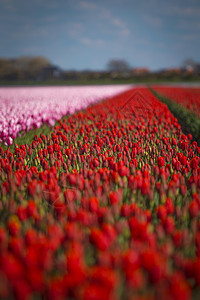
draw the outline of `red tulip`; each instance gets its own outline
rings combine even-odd
[[[19,235],[21,229],[21,225],[19,221],[19,220],[16,215],[13,215],[9,220],[7,224],[8,229],[10,233],[12,236],[16,236]]]
[[[183,238],[183,234],[181,230],[176,230],[173,235],[173,241],[176,248],[180,248],[182,245]]]
[[[197,201],[195,200],[194,200],[190,203],[189,208],[189,212],[191,217],[194,218],[198,216],[199,214],[199,205]]]
[[[97,212],[99,207],[99,200],[95,197],[93,197],[89,199],[89,210],[93,213]]]
[[[91,230],[90,239],[91,243],[95,245],[99,250],[103,251],[107,250],[109,246],[109,242],[107,237],[100,229],[96,228],[95,228]]]
[[[163,167],[165,164],[165,158],[160,156],[159,158],[158,156],[157,163],[159,167]]]

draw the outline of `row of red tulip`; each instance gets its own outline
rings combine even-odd
[[[154,86],[153,89],[158,93],[182,105],[189,110],[194,113],[200,118],[200,88],[178,87],[173,87],[165,86],[167,87],[161,86]]]

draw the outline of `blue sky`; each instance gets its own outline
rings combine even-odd
[[[141,66],[146,66],[153,70],[165,67],[172,67],[180,65],[185,58],[192,58],[200,63],[200,0],[98,0],[94,1],[90,0],[35,0],[31,1],[23,0],[0,0],[0,57],[10,57],[42,55],[46,57],[54,64],[64,69],[74,69],[78,70],[89,69],[105,69],[109,59],[125,59],[132,67]]]

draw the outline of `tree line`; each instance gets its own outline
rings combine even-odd
[[[50,61],[44,57],[42,56],[37,56],[35,57],[22,57],[10,59],[6,58],[0,58],[0,80],[24,80],[28,79],[32,80],[36,79],[44,68],[51,65]]]
[[[141,78],[145,80],[150,79],[154,80],[161,79],[173,80],[173,78],[187,79],[196,79],[200,77],[200,64],[191,59],[187,59],[183,61],[180,67],[176,68],[170,68],[151,72],[148,68],[132,67],[130,65],[125,59],[110,59],[108,62],[104,71],[96,71],[86,70],[82,71],[68,70],[63,70],[57,66],[53,65],[48,59],[42,56],[36,56],[32,57],[26,56],[11,59],[7,58],[0,58],[0,82],[24,82],[28,81],[35,82],[41,82],[51,80],[77,81],[78,80],[82,81],[91,80],[105,80],[110,79],[114,80],[123,79],[137,79],[141,80]]]

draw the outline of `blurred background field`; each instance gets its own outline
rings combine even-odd
[[[200,83],[200,64],[190,59],[184,61],[179,68],[166,68],[153,71],[146,67],[131,67],[128,62],[122,59],[111,59],[107,64],[104,70],[78,70],[65,70],[52,64],[47,58],[39,56],[33,57],[27,57],[29,56],[12,59],[4,58],[0,59],[0,86],[33,85],[37,86],[44,85],[78,85],[113,84],[126,84],[149,83],[164,83],[171,82]]]

